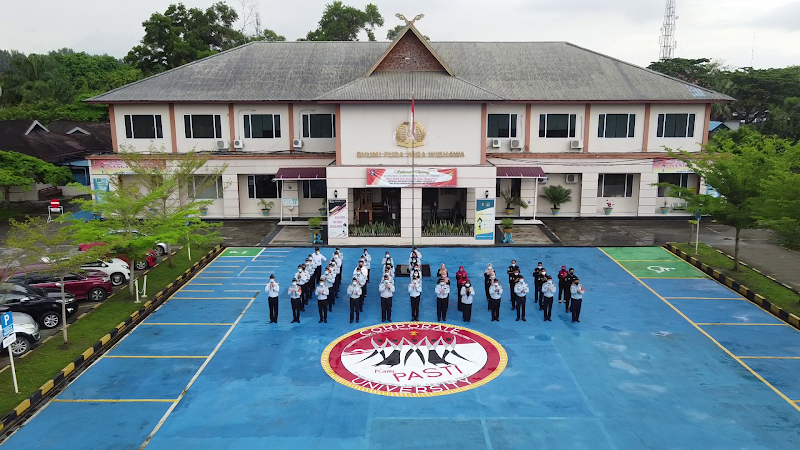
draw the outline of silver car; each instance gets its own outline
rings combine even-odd
[[[36,321],[30,315],[19,312],[12,312],[14,331],[16,335],[16,340],[10,344],[9,349],[12,353],[14,357],[18,357],[28,352],[40,338],[39,327]]]

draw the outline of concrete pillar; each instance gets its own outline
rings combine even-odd
[[[416,239],[421,238],[422,214],[422,188],[406,188],[401,188],[400,211],[401,218],[400,222],[401,230],[401,237],[407,239],[412,239],[412,228]],[[412,189],[413,189],[413,203],[412,202]],[[413,211],[413,224],[412,221],[412,209]]]
[[[478,194],[478,189],[474,188],[467,189],[466,202],[466,221],[469,223],[474,223],[475,218],[476,198]],[[480,192],[484,192],[486,189],[480,189]]]
[[[597,215],[597,198],[599,173],[583,173],[581,177],[580,205],[580,216],[585,216],[592,217]]]
[[[238,174],[222,174],[223,192],[223,214],[225,218],[238,218],[240,214],[239,199],[239,191]]]
[[[520,208],[520,218],[530,218],[534,217],[535,189],[535,179],[531,178],[521,178],[521,185],[520,198],[529,206],[526,208]]]
[[[638,206],[638,215],[648,215],[655,214],[658,208],[663,205],[656,205],[658,186],[652,186],[652,183],[658,183],[658,173],[641,173],[640,176]]]

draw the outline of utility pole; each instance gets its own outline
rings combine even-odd
[[[661,61],[674,58],[674,54],[676,46],[675,33],[677,16],[676,15],[676,0],[667,0],[665,10],[664,19],[659,40],[660,48],[659,60]]]

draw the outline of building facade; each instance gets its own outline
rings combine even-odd
[[[732,98],[566,43],[429,42],[410,24],[391,42],[255,42],[108,92],[89,101],[109,105],[115,151],[164,151],[177,157],[191,150],[210,153],[212,165],[227,165],[221,177],[209,188],[191,195],[215,200],[207,214],[209,218],[261,218],[260,199],[276,203],[269,216],[290,223],[331,211],[329,237],[332,243],[353,244],[385,243],[387,239],[349,235],[341,225],[392,224],[397,244],[465,243],[490,244],[494,241],[473,236],[433,237],[422,231],[430,224],[442,221],[475,223],[507,217],[528,221],[555,214],[541,194],[544,187],[557,184],[571,190],[572,201],[562,205],[559,216],[600,217],[610,202],[613,216],[658,216],[666,204],[672,214],[681,214],[680,201],[652,184],[662,181],[702,189],[702,181],[667,156],[666,148],[696,152],[706,143],[711,104]],[[113,155],[90,157],[91,176],[96,185],[107,185],[107,177],[126,173]],[[521,198],[529,207],[506,210],[501,190]]]

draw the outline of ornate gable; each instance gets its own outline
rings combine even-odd
[[[382,72],[396,71],[405,72],[414,71],[445,72],[452,76],[454,75],[452,71],[412,24],[408,24],[398,35],[398,36],[370,70],[366,73],[366,77],[377,71]]]

